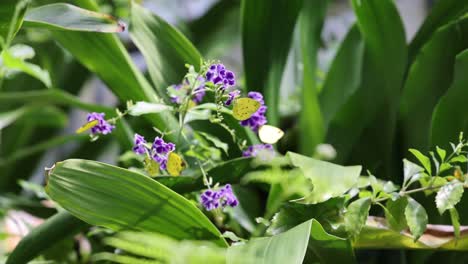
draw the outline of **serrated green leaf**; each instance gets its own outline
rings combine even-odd
[[[419,239],[426,229],[428,221],[428,217],[425,209],[418,202],[411,198],[408,198],[408,203],[406,207],[404,212],[407,224],[414,238],[414,241],[417,241]]]
[[[418,160],[429,174],[430,175],[432,175],[431,164],[430,158],[421,153],[419,150],[415,149],[409,149],[409,153],[410,151]]]
[[[130,229],[140,231],[156,232],[170,236],[176,239],[209,240],[214,242],[221,246],[226,246],[226,243],[218,230],[200,210],[191,202],[154,180],[141,174],[99,162],[84,160],[72,159],[56,163],[53,169],[48,172],[46,191],[50,198],[77,217],[91,224],[106,227],[116,231],[124,229]]]
[[[436,205],[438,210],[440,214],[443,214],[446,210],[454,208],[454,207],[460,200],[463,194],[464,190],[463,183],[459,182],[456,180],[452,181],[454,182],[449,182],[439,189],[435,198]]]
[[[288,152],[287,155],[290,159],[293,166],[298,167],[303,171],[305,177],[311,180],[314,187],[310,195],[296,201],[299,203],[313,204],[323,202],[331,198],[342,195],[357,184],[361,170],[361,166],[350,166],[346,167],[314,159],[298,154],[292,152]]]
[[[351,237],[357,237],[359,234],[362,228],[365,224],[368,216],[371,205],[371,198],[361,198],[352,202],[347,208],[344,218],[344,223],[346,231],[349,233]]]
[[[109,15],[99,13],[84,9],[65,3],[55,3],[53,4],[45,5],[30,9],[26,13],[24,19],[24,26],[29,27],[33,27],[46,28],[58,30],[87,31],[102,32],[121,32],[125,30],[125,25]]]
[[[389,225],[392,229],[398,232],[402,231],[403,230],[407,227],[407,223],[405,217],[405,209],[408,203],[406,197],[401,197],[394,201],[392,199],[388,199],[386,203],[386,205],[387,211],[385,211],[385,215]]]

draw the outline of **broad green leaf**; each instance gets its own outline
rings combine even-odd
[[[415,241],[419,239],[426,229],[428,221],[428,217],[425,209],[418,202],[411,198],[408,198],[408,203],[405,209],[405,215],[406,221]]]
[[[140,71],[136,68],[124,46],[115,35],[92,32],[54,31],[51,32],[54,38],[78,60],[87,68],[98,75],[116,95],[121,101],[125,102],[130,100],[137,101],[144,101],[156,103],[160,100],[151,86]],[[144,116],[156,127],[162,131],[177,131],[178,127],[177,119],[169,113],[164,112]],[[172,133],[167,135],[167,139],[174,142],[177,141],[177,133]],[[93,5],[86,5],[87,9]]]
[[[228,249],[227,258],[227,263],[246,263],[242,261],[248,260],[254,263],[267,263],[272,264],[276,263],[280,264],[284,263],[299,264],[303,262],[309,240],[311,230],[312,220],[309,220],[283,233],[270,237],[254,238],[245,244],[232,246]],[[238,256],[243,256],[240,260]]]
[[[308,246],[308,251],[315,256],[314,260],[324,264],[331,263],[329,264],[338,263],[357,263],[355,259],[354,252],[350,240],[335,236],[330,234],[326,232],[320,223],[314,219],[312,219],[312,225],[309,243]]]
[[[386,224],[384,219],[377,217],[369,217],[367,224],[362,230],[360,235],[356,242],[352,245],[357,249],[376,249],[380,250],[385,249],[431,249],[465,251],[468,249],[468,237],[464,231],[458,240],[453,236],[453,229],[448,225],[430,225],[427,229],[427,234],[423,234],[418,241],[414,241],[410,233],[406,231],[398,232],[390,229]],[[462,228],[466,229],[466,225]]]
[[[178,241],[162,235],[154,233],[133,232],[125,231],[104,239],[105,244],[124,251],[131,256],[120,254],[100,253],[92,256],[92,261],[105,260],[109,260],[120,263],[117,259],[121,256],[127,257],[130,263],[143,263],[147,264],[154,263],[177,263],[181,262],[186,263],[217,263],[222,264],[226,263],[226,249],[217,246],[212,243],[201,241]]]
[[[189,64],[195,66],[198,70],[202,57],[193,45],[183,34],[163,20],[137,4],[133,2],[131,12],[130,34],[132,39],[144,56],[148,66],[148,71],[155,86],[160,96],[167,98],[166,89],[169,85],[182,82],[182,79],[187,71],[184,64]]]
[[[455,206],[460,200],[462,196],[464,191],[464,187],[462,183],[456,180],[453,180],[455,181],[446,184],[442,187],[441,187],[437,193],[435,200],[437,208],[440,214],[443,214],[446,210],[455,208]]]
[[[141,174],[117,167],[94,161],[73,159],[56,163],[53,169],[48,172],[46,191],[50,198],[75,216],[91,224],[106,227],[116,231],[126,229],[161,233],[177,239],[210,240],[222,246],[226,245],[220,233],[204,214],[189,201],[152,179]]]
[[[399,104],[400,87],[404,77],[407,55],[407,50],[405,34],[403,24],[393,1],[389,0],[369,0],[363,1],[353,0],[352,5],[357,17],[357,24],[362,36],[365,48],[361,73],[362,79],[359,87],[339,110],[330,123],[326,141],[336,147],[338,155],[336,161],[341,162],[366,164],[370,168],[379,166],[389,174],[392,169],[391,162],[394,144],[393,140],[396,121],[395,113]],[[360,148],[355,148],[358,144]]]
[[[13,38],[14,36],[21,26],[23,21],[23,17],[26,10],[27,5],[27,1],[21,0],[2,0],[0,4],[0,36],[4,41],[8,41],[7,39],[8,37]],[[15,16],[15,8],[16,10],[16,25],[10,25]],[[9,32],[11,27],[14,31]],[[4,49],[0,46],[0,50]],[[9,36],[7,35],[12,34]]]
[[[463,131],[463,132],[468,133],[468,127],[467,123],[468,119],[464,113],[464,112],[459,109],[459,106],[463,105],[463,98],[468,96],[468,93],[466,88],[468,84],[468,76],[465,74],[468,70],[468,49],[456,56],[453,81],[446,92],[438,102],[432,115],[431,142],[432,145],[437,144],[442,144],[447,145],[447,142],[456,142],[458,134]],[[468,42],[465,47],[468,48]]]
[[[62,111],[57,108],[51,106],[47,107],[40,107],[32,105],[33,106],[25,106],[11,111],[0,113],[0,130],[16,122],[29,122],[34,123],[41,126],[47,126],[63,128],[67,123],[67,116]]]
[[[52,84],[51,85],[51,80],[48,72],[37,65],[25,61],[23,56],[18,57],[14,56],[15,54],[10,50],[8,49],[3,51],[1,54],[1,66],[6,67],[7,70],[12,71],[18,71],[23,72],[41,81],[46,87],[50,88]],[[3,77],[2,74],[0,71],[0,77]]]
[[[404,178],[404,184],[408,184],[418,179],[413,179],[416,178],[420,178],[418,177],[423,171],[424,173],[424,169],[421,167],[412,162],[411,162],[406,159],[403,160]]]
[[[110,15],[102,14],[84,9],[65,3],[55,3],[53,4],[45,5],[30,9],[26,13],[24,19],[24,26],[29,27],[47,28],[51,29],[60,30],[85,31],[104,32],[121,32],[125,30],[125,24],[118,21]]]
[[[430,175],[432,174],[431,163],[430,158],[420,152],[419,150],[415,149],[409,149],[409,153],[410,152],[414,155],[424,168],[429,174]]]
[[[450,140],[457,137],[461,130],[453,131],[457,126],[450,126],[446,133],[455,133],[450,135],[436,131],[431,131],[431,123],[445,125],[441,123],[440,117],[435,123],[434,120],[434,110],[439,102],[441,102],[441,96],[445,94],[453,81],[455,60],[456,55],[468,47],[468,39],[462,37],[468,34],[468,17],[463,17],[438,29],[431,37],[421,49],[409,69],[402,93],[401,98],[399,117],[401,121],[402,141],[403,145],[401,149],[415,148],[423,150],[429,150],[430,143],[445,147]],[[433,138],[438,140],[431,140],[431,133],[434,134]],[[460,74],[464,69],[459,69]],[[442,141],[440,136],[445,136]],[[449,120],[446,124],[451,125]],[[460,88],[452,90],[463,90]],[[441,126],[435,129],[442,129]]]
[[[135,103],[135,104],[128,108],[129,114],[133,116],[138,116],[146,114],[157,113],[159,113],[165,111],[169,111],[173,110],[173,107],[164,104],[150,103],[142,101],[140,101]]]
[[[303,3],[301,0],[281,0],[277,1],[273,4],[268,0],[258,0],[254,1],[246,0],[241,1],[241,20],[242,38],[243,58],[245,73],[246,86],[249,91],[259,91],[263,93],[265,97],[265,101],[268,108],[267,117],[270,124],[274,125],[278,125],[279,119],[278,113],[280,98],[280,86],[283,73],[290,47],[295,24]]]
[[[350,236],[354,238],[358,236],[362,229],[365,224],[368,217],[371,204],[371,198],[367,197],[365,198],[361,198],[357,200],[350,203],[345,214],[344,219],[344,225],[346,230]]]
[[[421,49],[438,29],[453,20],[467,12],[468,6],[468,2],[463,0],[444,0],[442,1],[436,1],[429,14],[409,45],[409,57],[410,63],[417,55]]]
[[[457,212],[456,208],[452,208],[450,209],[449,209],[452,225],[453,226],[455,239],[459,239],[460,237],[460,223],[458,211]]]
[[[325,124],[327,129],[328,124],[332,119],[340,108],[359,87],[361,83],[361,73],[364,54],[364,45],[359,28],[355,25],[353,25],[348,32],[345,38],[341,44],[326,76],[324,82],[323,87],[319,96],[320,103]],[[354,66],[349,67],[350,63]]]
[[[407,199],[405,197],[401,197],[394,201],[392,199],[388,199],[386,203],[386,205],[387,211],[385,211],[385,215],[388,223],[391,228],[392,229],[398,232],[399,232],[407,228],[407,223],[405,217],[405,209],[408,203]]]
[[[304,1],[300,14],[298,23],[300,31],[301,52],[303,67],[302,100],[302,107],[300,113],[300,142],[299,144],[301,153],[308,156],[312,156],[315,151],[315,146],[323,142],[325,131],[323,125],[322,115],[318,98],[319,91],[316,79],[318,50],[321,42],[321,33],[326,12],[327,0],[320,0],[318,1]]]
[[[314,159],[291,152],[287,152],[287,156],[290,158],[292,165],[301,169],[305,177],[311,180],[314,187],[310,195],[296,201],[298,202],[308,204],[313,204],[327,201],[328,199],[342,195],[357,184],[361,170],[361,166],[350,166],[346,167]]]
[[[66,238],[71,238],[81,231],[85,230],[89,225],[66,212],[59,212],[34,229],[20,241],[20,243],[15,247],[14,251],[10,254],[6,263],[8,264],[23,263],[29,263],[29,261],[36,257],[55,244]]]

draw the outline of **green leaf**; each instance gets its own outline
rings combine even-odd
[[[309,220],[283,233],[271,237],[255,238],[245,244],[232,246],[228,249],[227,258],[227,263],[245,263],[246,260],[251,261],[254,263],[268,263],[272,264],[277,263],[290,263],[292,264],[297,263],[299,264],[303,262],[309,240],[311,230],[312,220]]]
[[[259,0],[253,1],[247,0],[243,0],[241,4],[241,19],[243,55],[246,85],[249,91],[257,90],[264,93],[265,101],[268,108],[267,117],[270,124],[277,125],[279,120],[278,112],[279,112],[280,95],[279,91],[284,68],[290,48],[295,24],[303,3],[301,0],[282,0],[276,1],[274,5],[268,0]]]
[[[71,238],[76,234],[88,227],[86,223],[80,220],[66,212],[59,212],[34,229],[20,241],[20,243],[15,247],[14,251],[10,254],[6,263],[8,264],[21,263],[27,263],[55,244],[66,238]]]
[[[217,148],[221,149],[228,155],[229,146],[228,144],[223,142],[218,138],[210,134],[202,132],[198,132],[198,134],[199,134],[204,137],[204,138],[210,142]]]
[[[410,151],[418,160],[429,174],[430,175],[432,174],[430,158],[421,153],[419,150],[415,149],[409,149],[409,153]]]
[[[420,176],[421,173],[424,172],[424,169],[416,164],[411,162],[406,159],[403,160],[404,176],[404,184],[409,184],[415,180],[417,180]]]
[[[468,17],[463,17],[438,29],[421,49],[414,61],[410,66],[401,96],[400,110],[401,130],[402,131],[403,149],[411,148],[415,148],[423,150],[428,150],[431,143],[443,147],[448,146],[447,142],[454,138],[457,143],[460,130],[454,131],[452,130],[457,127],[449,126],[447,130],[441,131],[445,125],[451,125],[450,120],[442,124],[440,119],[434,122],[434,110],[439,102],[441,102],[441,96],[445,94],[453,81],[455,60],[456,55],[468,47],[468,39],[462,37],[468,34]],[[438,127],[431,132],[431,122],[433,127],[437,123]],[[459,69],[460,75],[464,69]],[[455,133],[448,136],[448,133]],[[463,90],[459,88],[455,90]]]
[[[406,41],[403,24],[393,1],[389,0],[369,0],[363,1],[353,0],[352,5],[357,17],[357,24],[361,33],[365,48],[361,73],[362,79],[359,87],[339,110],[330,123],[326,141],[337,148],[338,155],[336,161],[350,163],[358,162],[363,163],[371,168],[381,166],[385,173],[390,174],[392,169],[391,162],[394,145],[394,133],[396,125],[396,112],[398,107],[400,92],[399,88],[403,80],[406,66],[407,52]],[[358,144],[360,148],[355,148]]]
[[[130,32],[132,40],[142,53],[148,66],[148,71],[155,86],[160,96],[167,98],[166,89],[169,85],[182,82],[182,79],[187,71],[184,64],[189,64],[194,66],[198,69],[202,58],[200,54],[189,40],[180,32],[159,17],[135,3],[132,3],[131,15]]]
[[[109,15],[99,13],[84,9],[65,3],[57,3],[53,4],[45,5],[28,10],[25,15],[24,20],[24,26],[29,27],[47,28],[57,30],[85,31],[104,32],[121,32],[125,30],[125,25]]]
[[[94,161],[72,159],[56,163],[53,169],[48,172],[46,191],[50,198],[77,217],[91,224],[105,227],[115,230],[130,229],[135,230],[162,233],[177,239],[210,240],[222,246],[227,245],[217,229],[199,209],[186,199],[157,182],[141,174],[117,167]]]
[[[460,105],[463,105],[462,98],[468,96],[468,92],[466,91],[466,87],[468,84],[468,78],[465,73],[468,71],[468,49],[461,53],[456,57],[453,81],[447,91],[439,101],[432,115],[431,142],[433,144],[445,144],[449,141],[452,142],[456,142],[458,134],[463,131],[463,132],[468,133],[468,127],[467,123],[468,119],[459,108]],[[464,47],[468,47],[468,43],[467,45]]]
[[[116,95],[121,101],[125,102],[130,100],[137,101],[145,101],[155,103],[161,102],[151,86],[140,71],[136,68],[124,46],[115,35],[90,32],[52,31],[53,37],[79,61],[87,68],[98,75]],[[178,127],[178,122],[172,114],[165,112],[155,114],[145,115],[145,118],[150,121],[152,125],[162,131],[177,131]],[[166,136],[169,141],[177,142],[177,133],[171,133]],[[92,8],[92,6],[87,6],[87,8]]]
[[[0,130],[14,123],[28,122],[33,123],[37,125],[43,126],[47,126],[63,128],[67,123],[67,116],[59,109],[52,106],[45,107],[33,106],[25,106],[11,111],[0,113]]]
[[[458,210],[457,212],[456,208],[452,208],[450,209],[449,209],[451,220],[454,231],[454,235],[456,240],[460,239],[460,224]]]
[[[316,261],[324,264],[331,263],[329,264],[338,263],[356,263],[354,255],[353,249],[349,240],[332,235],[326,232],[320,223],[314,219],[312,219],[312,223],[311,234],[308,246],[308,251],[309,251],[316,256]],[[304,263],[310,263],[308,262],[304,261]]]
[[[384,219],[377,217],[369,217],[367,224],[362,230],[360,235],[356,242],[352,245],[357,249],[375,249],[379,250],[386,249],[426,249],[433,250],[437,249],[442,250],[449,250],[466,251],[468,248],[468,237],[465,232],[462,233],[460,239],[456,240],[453,234],[451,226],[445,225],[429,225],[426,234],[420,237],[418,241],[414,241],[410,234],[406,231],[398,232],[390,229],[386,224]]]
[[[344,218],[344,225],[346,230],[350,235],[352,237],[357,237],[361,231],[361,230],[365,224],[368,217],[369,212],[371,205],[371,198],[367,197],[365,198],[361,198],[357,200],[352,202],[347,208]]]
[[[301,169],[305,177],[311,180],[314,187],[310,195],[296,201],[301,203],[312,204],[323,202],[331,198],[342,195],[357,184],[361,170],[361,166],[352,166],[346,167],[314,159],[291,152],[287,152],[287,156],[290,158],[292,165]]]
[[[14,36],[21,26],[23,21],[23,17],[27,7],[27,1],[21,0],[2,0],[0,4],[0,37],[5,41],[10,41]],[[15,15],[16,11],[16,25],[10,25]],[[12,31],[13,32],[9,32],[11,27]],[[6,39],[9,37],[11,38],[10,40]],[[0,47],[1,51],[4,47]]]
[[[398,232],[402,231],[402,230],[406,229],[407,225],[407,223],[405,217],[405,209],[408,203],[407,199],[405,197],[401,197],[394,201],[391,199],[387,200],[386,205],[387,210],[385,211],[385,215],[389,225],[392,229]]]
[[[455,208],[455,206],[460,200],[463,194],[464,190],[463,183],[459,182],[456,180],[453,181],[448,183],[439,189],[435,198],[436,205],[438,210],[440,214],[443,214],[446,210],[450,209]]]
[[[457,162],[462,163],[466,163],[468,160],[468,158],[467,157],[463,155],[461,155],[451,158],[449,162],[453,163]]]
[[[135,103],[135,104],[128,108],[129,114],[133,116],[138,116],[146,114],[157,113],[159,113],[165,111],[169,111],[173,110],[173,107],[164,104],[150,103],[142,101],[140,101]]]
[[[414,59],[421,49],[439,28],[467,12],[468,5],[468,1],[452,0],[445,0],[443,1],[436,1],[429,14],[409,45],[409,54],[410,62]]]
[[[302,108],[300,112],[300,145],[301,153],[311,157],[314,154],[316,145],[323,142],[325,134],[323,123],[322,116],[318,99],[319,90],[316,80],[318,50],[321,42],[321,33],[326,12],[327,0],[321,0],[317,1],[304,1],[302,9],[299,17],[299,21],[301,48],[301,52],[303,65],[302,104]]]
[[[20,71],[25,73],[41,81],[46,87],[50,88],[52,84],[51,85],[51,80],[48,72],[37,65],[24,61],[23,54],[18,57],[15,56],[14,50],[9,50],[15,46],[9,49],[5,50],[1,53],[2,62],[1,60],[2,66],[3,66],[10,70]],[[2,77],[1,72],[0,73],[0,77]]]
[[[445,160],[446,155],[446,151],[444,149],[440,148],[437,146],[436,145],[436,149],[439,156],[442,162],[446,161]],[[442,172],[442,169],[441,170]]]
[[[411,198],[408,198],[408,203],[405,209],[405,218],[410,230],[413,235],[414,241],[417,241],[425,231],[428,221],[428,217],[425,209],[418,202]]]
[[[364,54],[364,41],[363,41],[358,27],[354,25],[349,30],[345,38],[341,44],[326,76],[319,98],[323,116],[326,127],[338,111],[354,92],[358,89],[361,82],[361,73]],[[348,67],[351,63],[354,67]]]

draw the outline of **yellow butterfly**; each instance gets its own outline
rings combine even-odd
[[[259,128],[258,132],[260,139],[263,143],[271,144],[275,144],[276,143],[284,136],[284,132],[279,128],[274,126],[268,125],[264,125]]]
[[[234,118],[241,121],[245,120],[249,118],[259,109],[261,105],[260,102],[250,98],[239,98],[234,101],[233,112],[233,114]]]
[[[76,130],[76,133],[79,134],[84,132],[89,129],[93,128],[94,126],[98,125],[99,121],[100,120],[93,120],[85,124]]]
[[[167,169],[168,173],[172,176],[179,176],[182,170],[183,171],[185,169],[186,165],[184,160],[177,154],[173,152],[169,153],[167,164]]]
[[[148,157],[147,156],[144,160],[145,170],[151,177],[157,176],[159,173],[159,164],[155,161],[152,159]]]

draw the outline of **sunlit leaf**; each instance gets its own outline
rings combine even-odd
[[[371,204],[371,199],[368,197],[364,198],[361,198],[357,200],[352,202],[347,208],[344,219],[344,224],[347,232],[353,237],[358,236],[362,228],[365,224],[368,216]]]
[[[128,109],[129,110],[129,114],[133,116],[138,116],[146,114],[157,113],[159,113],[165,111],[170,111],[174,109],[170,106],[164,104],[150,103],[142,101],[138,101],[140,102],[137,102]]]
[[[442,187],[438,191],[435,199],[437,208],[440,214],[443,214],[446,210],[454,208],[454,207],[460,200],[463,194],[464,190],[463,183],[460,182],[456,180],[454,181],[446,184]]]
[[[429,158],[423,154],[418,150],[414,149],[409,149],[409,153],[410,151],[418,160],[422,165],[424,168],[429,174],[430,176],[432,173],[431,166],[431,162]]]
[[[405,215],[406,221],[413,236],[416,242],[423,233],[426,229],[428,221],[428,217],[425,209],[418,202],[411,198],[408,198],[408,203],[405,209]]]

